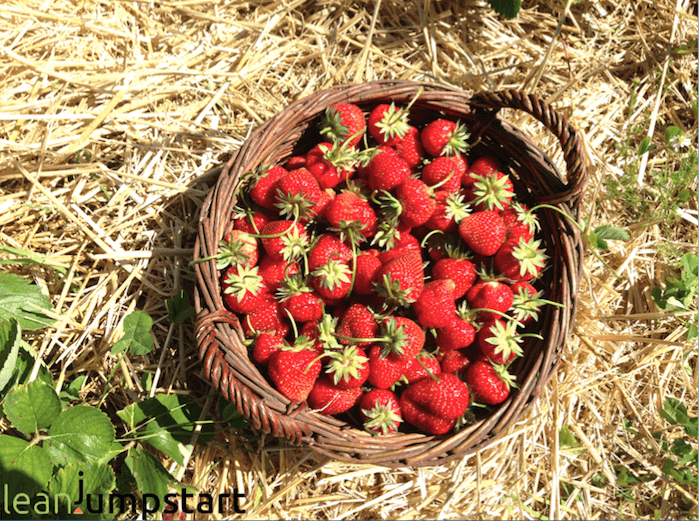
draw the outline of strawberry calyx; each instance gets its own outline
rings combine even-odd
[[[537,216],[532,209],[526,209],[521,203],[517,202],[511,202],[510,207],[516,212],[516,220],[529,227],[532,231],[536,232],[540,230],[540,223]]]
[[[466,202],[463,194],[452,192],[444,199],[445,213],[446,217],[454,220],[458,224],[466,217],[471,214],[471,206]]]
[[[351,380],[360,378],[360,369],[364,367],[369,361],[367,357],[360,354],[357,346],[353,345],[347,345],[340,351],[330,351],[324,355],[330,359],[327,368],[326,373],[332,376],[333,383],[336,385],[341,381],[349,382]]]
[[[364,423],[364,426],[370,433],[384,435],[397,431],[399,424],[403,422],[402,418],[392,406],[382,404],[376,401],[371,409],[361,409],[362,414],[367,418]]]
[[[410,341],[410,336],[406,331],[405,325],[401,324],[393,317],[389,317],[382,322],[383,344],[381,355],[382,359],[391,355],[401,357]]]
[[[331,259],[325,264],[319,267],[312,273],[313,277],[317,277],[321,286],[331,291],[332,291],[344,284],[350,284],[352,280],[352,272],[349,266],[343,262]]]
[[[402,287],[400,280],[392,277],[388,274],[384,274],[382,280],[374,283],[376,293],[385,300],[388,305],[392,307],[408,307],[417,300],[408,296],[414,291],[414,287]]]
[[[540,247],[542,240],[526,239],[522,237],[513,249],[511,254],[514,259],[518,261],[519,265],[519,274],[521,277],[530,276],[535,276],[539,271],[545,267],[548,257]]]
[[[470,134],[463,123],[458,120],[451,136],[443,148],[441,155],[450,156],[460,153],[464,153],[470,147],[467,142],[470,137]]]
[[[251,267],[244,265],[238,265],[236,271],[228,271],[224,280],[226,286],[223,292],[241,300],[248,294],[257,295],[260,291],[264,290],[265,284],[263,278],[258,274],[258,266]]]
[[[473,202],[476,206],[481,205],[487,210],[491,210],[495,209],[502,210],[509,206],[511,200],[514,194],[512,183],[508,175],[492,173],[487,175],[475,174],[471,176],[475,181],[472,188],[472,192],[475,197]]]
[[[495,346],[494,353],[502,356],[503,360],[508,360],[513,353],[518,357],[523,356],[523,351],[520,345],[522,341],[522,335],[516,335],[517,324],[513,321],[506,323],[502,321],[496,321],[488,327],[492,336],[484,340],[488,343]]]
[[[215,259],[217,270],[224,270],[228,267],[234,265],[247,265],[257,249],[257,244],[254,237],[250,234],[239,230],[234,230],[220,241],[216,255],[203,258],[192,262],[192,264],[199,263]]]
[[[382,118],[376,124],[376,126],[386,142],[395,139],[402,139],[408,131],[410,127],[408,120],[408,107],[397,107],[393,101],[384,113]]]
[[[312,288],[308,287],[308,280],[299,273],[295,273],[284,277],[280,283],[280,286],[275,295],[280,302],[283,302],[296,295],[307,292],[312,292]]]
[[[504,383],[508,389],[519,388],[519,386],[516,382],[516,376],[509,373],[507,366],[502,364],[491,364],[497,375]]]

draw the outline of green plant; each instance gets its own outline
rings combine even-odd
[[[679,260],[679,277],[670,275],[665,278],[665,288],[656,287],[651,290],[651,295],[657,306],[662,311],[675,313],[693,311],[697,311],[697,296],[699,289],[699,272],[697,255],[693,253],[687,253]],[[687,340],[694,341],[697,337],[697,325],[696,320],[686,322],[688,329]]]
[[[111,417],[98,407],[80,399],[80,390],[89,376],[82,374],[65,383],[58,389],[50,371],[33,353],[33,348],[23,337],[23,331],[44,329],[54,322],[48,315],[53,310],[49,300],[39,288],[17,275],[2,273],[0,277],[0,403],[7,428],[0,435],[0,510],[14,517],[41,518],[94,518],[106,514],[117,516],[161,512],[170,506],[171,490],[191,492],[193,488],[178,482],[153,453],[154,448],[182,467],[194,448],[190,443],[196,433],[198,444],[211,442],[215,433],[213,421],[204,418],[203,410],[196,400],[188,396],[162,394],[130,404]],[[124,335],[114,344],[112,352],[125,356],[140,356],[153,350],[152,320],[144,311],[137,311],[124,318]],[[172,324],[182,324],[193,312],[187,295],[183,292],[166,302]],[[218,412],[231,428],[242,428],[248,423],[233,406],[222,400]]]
[[[518,14],[520,10],[521,6],[521,0],[488,0],[488,2],[493,9],[499,14],[504,17],[509,18],[515,18]]]

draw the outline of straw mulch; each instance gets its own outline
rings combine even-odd
[[[223,432],[208,447],[196,446],[185,468],[161,459],[177,478],[211,494],[237,489],[246,493],[245,514],[222,512],[216,518],[450,519],[609,518],[697,517],[696,490],[663,478],[654,431],[680,437],[658,414],[666,397],[676,397],[697,415],[697,354],[685,338],[685,321],[658,311],[650,295],[661,284],[671,262],[657,255],[658,243],[672,243],[685,251],[695,251],[697,238],[696,201],[688,202],[672,236],[663,236],[658,222],[634,224],[629,209],[605,197],[605,179],[622,177],[624,166],[619,147],[636,125],[644,129],[631,137],[633,151],[651,126],[657,140],[667,125],[677,125],[696,143],[697,121],[690,107],[697,90],[697,5],[690,1],[614,2],[603,0],[525,2],[517,20],[500,19],[481,1],[245,1],[166,0],[161,2],[5,0],[0,7],[0,244],[45,255],[44,265],[9,265],[4,268],[31,278],[50,296],[57,310],[57,324],[35,346],[58,380],[88,375],[82,396],[94,405],[107,387],[111,388],[103,408],[112,412],[146,396],[139,379],[144,371],[155,373],[154,391],[204,396],[212,390],[201,377],[192,325],[170,326],[164,300],[192,286],[191,257],[199,209],[222,164],[254,128],[294,100],[334,84],[388,78],[446,82],[472,92],[516,87],[552,103],[583,134],[590,175],[584,210],[593,227],[603,224],[629,226],[631,241],[610,243],[610,251],[586,258],[579,313],[558,372],[532,410],[493,447],[446,466],[395,470],[329,461],[305,449],[285,447],[249,432]],[[156,352],[144,357],[129,357],[108,383],[117,358],[108,351],[121,334],[124,316],[143,309],[153,317]],[[531,135],[563,167],[555,140],[530,118],[510,113],[512,121]],[[662,146],[651,151],[645,171],[662,166],[668,158]],[[558,434],[565,425],[584,450],[566,449]],[[642,482],[628,489],[617,483],[621,468]],[[66,268],[68,281],[57,281],[52,267]]]

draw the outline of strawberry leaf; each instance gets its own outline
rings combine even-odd
[[[33,434],[42,429],[48,428],[61,413],[61,403],[54,389],[42,381],[36,380],[28,384],[14,388],[7,396],[4,405],[4,411],[11,423],[21,432],[25,434]]]
[[[44,314],[41,310],[51,310],[52,306],[48,298],[42,294],[39,287],[20,276],[8,273],[0,273],[0,320],[16,318],[22,330],[35,330],[47,327],[54,323],[53,319]]]
[[[0,321],[0,360],[4,359],[0,366],[0,390],[1,392],[12,378],[17,361],[19,351],[21,334],[21,329],[17,321],[13,319],[10,321]]]
[[[24,493],[30,497],[40,490],[44,489],[50,480],[53,468],[50,456],[44,448],[20,438],[2,434],[0,438],[0,467],[2,471],[0,475],[0,489],[6,497],[16,497],[20,493]],[[7,508],[11,504],[5,503],[2,508]]]
[[[521,7],[521,0],[488,0],[489,3],[494,10],[500,15],[510,19],[515,18],[518,14]]]
[[[136,311],[125,317],[123,326],[124,330],[124,334],[121,339],[114,344],[111,351],[113,354],[117,354],[126,349],[133,355],[144,355],[148,353],[153,349],[154,341],[151,333],[152,323],[151,317],[145,311]]]

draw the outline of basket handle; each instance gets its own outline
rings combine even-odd
[[[492,121],[493,117],[501,108],[509,108],[518,109],[528,113],[540,122],[557,137],[562,148],[567,170],[567,179],[564,190],[546,197],[542,198],[542,202],[552,204],[571,201],[579,201],[587,178],[582,141],[578,133],[569,123],[566,118],[557,113],[553,107],[530,94],[523,94],[516,90],[504,90],[493,92],[484,92],[473,96],[469,102],[474,107],[494,110],[496,112],[485,116],[486,121]]]

